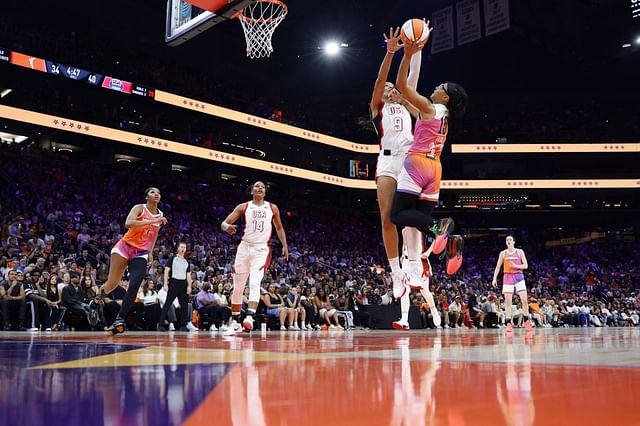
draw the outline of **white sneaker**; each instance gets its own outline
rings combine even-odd
[[[438,310],[436,307],[432,307],[431,306],[430,311],[432,315],[433,322],[436,328],[438,328],[441,324],[441,318]]]
[[[242,327],[237,321],[233,320],[230,326],[227,331],[223,332],[225,336],[231,336],[235,335],[241,331]]]
[[[283,324],[280,328],[280,331],[287,331],[287,329]]]
[[[309,324],[306,326],[306,330],[309,331],[313,331],[314,328],[310,325]]]
[[[448,329],[450,328],[450,326],[445,324],[443,328]]]
[[[210,331],[214,332],[219,330],[218,329],[215,325],[216,324],[211,324],[210,329],[209,327],[209,331]]]
[[[194,332],[198,331],[198,329],[192,322],[188,322],[186,326],[188,330]],[[170,331],[173,331],[172,328],[175,329],[175,326],[174,328],[172,323],[169,328]]]
[[[253,328],[254,324],[254,320],[252,316],[247,316],[243,321],[242,326],[245,332],[250,332]]]
[[[344,327],[343,327],[340,325],[339,325],[335,327],[339,330],[343,330],[344,332]]]
[[[170,323],[168,329],[170,331],[175,331],[175,325],[172,323]],[[190,322],[189,324],[191,324],[193,326]]]
[[[408,289],[407,290],[408,285],[407,285],[409,278],[407,273],[404,272],[403,271],[399,277],[392,273],[391,276],[393,287],[393,297],[397,299],[401,298],[405,293]]]
[[[291,331],[300,331],[300,330],[299,326],[295,325],[294,326],[290,326],[289,329]]]
[[[52,329],[50,328],[46,328],[45,332],[52,332]]]
[[[224,324],[218,329],[222,332],[226,332],[228,330],[228,326],[225,324]]]
[[[38,332],[39,330],[39,328],[33,327],[26,330],[29,332]]]
[[[337,328],[335,325],[331,324],[329,327],[329,329],[334,330]]]

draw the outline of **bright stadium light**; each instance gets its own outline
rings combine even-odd
[[[324,50],[325,50],[327,54],[332,56],[338,54],[340,49],[340,45],[338,43],[334,42],[327,42],[324,46]]]

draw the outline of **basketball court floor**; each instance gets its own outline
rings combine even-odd
[[[567,424],[594,425],[640,425],[640,329],[632,328],[536,330],[532,335],[517,329],[510,337],[501,330],[489,331],[456,329],[435,331],[269,332],[230,337],[207,333],[132,333],[110,338],[101,333],[64,333],[50,334],[0,333],[0,425],[292,425],[546,425]]]

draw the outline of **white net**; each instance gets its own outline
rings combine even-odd
[[[246,42],[246,52],[248,57],[253,58],[258,58],[269,57],[273,50],[271,41],[273,33],[282,20],[285,18],[288,10],[286,5],[278,0],[259,0],[246,7],[238,17],[244,31]]]

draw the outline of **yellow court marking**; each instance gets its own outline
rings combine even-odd
[[[56,363],[34,367],[30,369],[58,369],[87,368],[143,366],[186,365],[220,363],[226,363],[276,361],[291,361],[324,359],[335,358],[335,354],[312,354],[278,353],[251,351],[239,351],[204,349],[183,348],[149,347],[78,360]],[[354,356],[350,352],[347,357]]]

